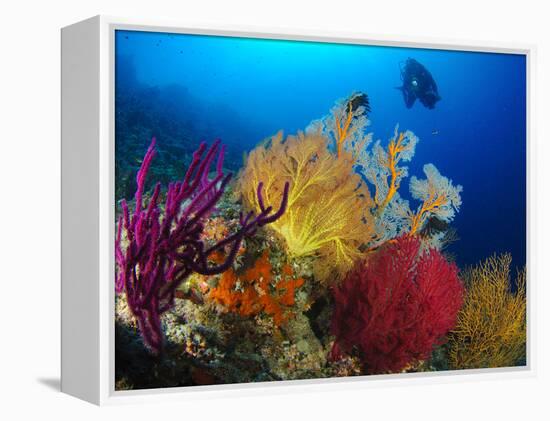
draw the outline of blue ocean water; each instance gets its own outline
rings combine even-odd
[[[372,110],[369,116],[374,138],[388,141],[397,123],[404,129],[412,130],[420,139],[415,156],[409,165],[409,174],[423,178],[422,168],[425,163],[434,163],[441,173],[464,187],[461,209],[453,223],[460,239],[449,248],[460,266],[474,264],[494,253],[511,252],[515,267],[524,266],[526,259],[526,61],[523,55],[335,44],[127,31],[116,31],[116,97],[132,96],[132,101],[117,101],[117,117],[122,109],[139,103],[144,111],[160,98],[169,102],[181,97],[186,98],[181,114],[186,134],[196,134],[196,144],[205,136],[219,136],[237,156],[253,148],[259,141],[281,129],[290,134],[304,128],[313,120],[326,115],[336,100],[349,96],[354,90],[368,93]],[[441,99],[431,111],[418,102],[410,109],[406,108],[401,92],[394,88],[401,84],[399,65],[411,56],[430,70],[438,86]],[[147,114],[142,112],[136,118],[145,126]],[[145,87],[138,98],[134,85]],[[408,190],[408,182],[404,182],[401,192]],[[164,130],[169,131],[171,122],[165,122]],[[150,139],[143,138],[143,149]],[[171,128],[177,137],[179,128]]]

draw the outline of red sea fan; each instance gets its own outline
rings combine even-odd
[[[357,352],[369,374],[393,372],[399,372],[412,363],[429,358],[434,347],[441,344],[449,330],[454,327],[457,313],[461,307],[463,299],[463,286],[458,277],[458,270],[455,264],[447,262],[436,249],[420,252],[420,238],[403,236],[381,249],[373,256],[357,265],[347,276],[340,286],[334,289],[335,305],[331,327],[335,340],[331,357],[336,360],[344,353]]]

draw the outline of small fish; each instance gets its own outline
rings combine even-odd
[[[181,290],[176,290],[175,293],[175,297],[179,299],[189,300],[190,301],[195,304],[200,305],[204,304],[204,300],[203,296],[193,289],[190,289],[190,290],[186,292]]]
[[[365,107],[365,113],[368,114],[372,111],[371,110],[370,103],[368,95],[365,93],[359,92],[354,94],[349,98],[348,103],[348,107],[351,107],[351,111],[354,111],[361,106]]]
[[[434,129],[434,131],[433,129],[431,133],[434,137],[435,136],[439,134],[439,131]]]
[[[431,216],[428,220],[423,228],[420,233],[421,236],[426,237],[430,237],[438,233],[446,231],[449,227],[449,224],[447,222],[440,219],[436,216]]]

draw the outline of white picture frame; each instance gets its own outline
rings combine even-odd
[[[234,396],[326,390],[337,388],[374,387],[390,384],[438,384],[459,381],[472,381],[493,378],[512,378],[533,376],[536,372],[534,325],[536,282],[528,269],[528,324],[527,363],[526,367],[386,375],[310,380],[299,380],[252,384],[241,384],[131,391],[115,391],[114,382],[114,95],[114,30],[121,29],[147,31],[313,41],[436,49],[523,54],[527,58],[527,213],[527,268],[531,267],[532,251],[531,223],[533,214],[531,191],[534,160],[531,133],[531,110],[533,87],[533,63],[536,48],[530,45],[504,45],[481,43],[462,43],[448,40],[400,39],[359,34],[280,30],[276,28],[261,28],[183,24],[132,20],[102,16],[97,16],[62,29],[62,264],[62,368],[61,391],[98,405],[152,401],[176,400],[217,396]]]

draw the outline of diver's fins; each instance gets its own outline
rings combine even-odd
[[[407,108],[410,109],[414,105],[416,98],[417,100],[416,95],[415,95],[404,88],[404,86],[400,86],[402,87],[396,87],[394,88],[401,91]]]

